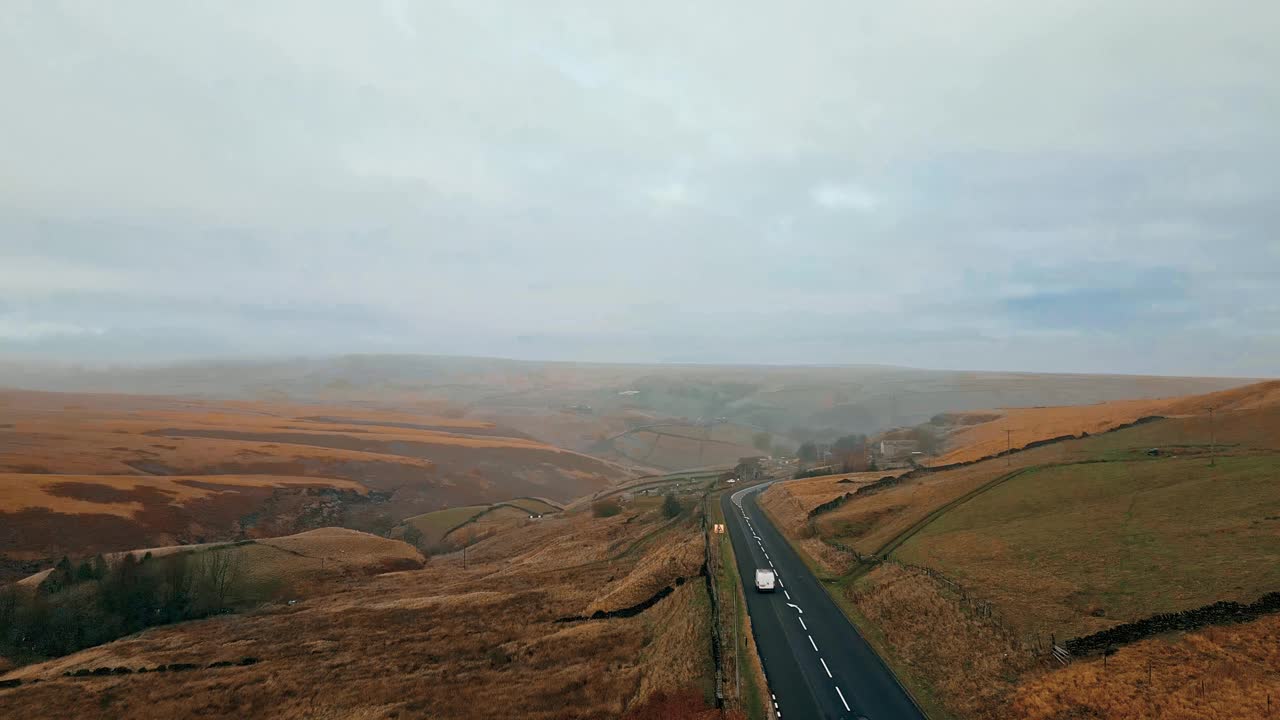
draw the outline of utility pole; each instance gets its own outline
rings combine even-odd
[[[1210,450],[1211,456],[1210,467],[1214,467],[1216,464],[1216,437],[1214,417],[1215,408],[1211,406],[1207,408],[1209,413],[1210,423],[1210,434],[1211,446]]]

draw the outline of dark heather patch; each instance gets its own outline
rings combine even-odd
[[[171,502],[173,494],[158,488],[147,486],[139,486],[129,489],[117,488],[104,484],[77,482],[59,482],[45,486],[46,492],[51,495],[96,503],[119,503],[138,502],[144,504],[157,504]]]

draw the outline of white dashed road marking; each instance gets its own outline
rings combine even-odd
[[[804,621],[803,618],[798,616],[798,619],[803,629],[808,630],[807,626]]]
[[[815,642],[811,635],[807,635],[808,639],[811,644],[816,653],[818,651],[818,647],[817,647]]]
[[[820,661],[829,678],[833,677],[824,659],[820,658]]]
[[[839,687],[837,685],[836,689],[839,696],[847,712],[851,710],[851,709],[844,697]]]

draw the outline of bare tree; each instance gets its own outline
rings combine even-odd
[[[199,593],[201,600],[209,610],[222,610],[228,606],[228,600],[240,577],[241,570],[238,554],[229,550],[215,549],[202,554],[199,566]]]
[[[178,619],[185,616],[191,605],[196,578],[193,570],[190,556],[185,553],[166,558],[162,566],[162,606],[171,619]]]

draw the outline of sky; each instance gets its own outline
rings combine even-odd
[[[156,362],[205,357],[401,352],[601,361],[814,364],[879,363],[933,368],[1261,376],[1280,373],[1280,3],[1159,0],[817,1],[690,0],[494,2],[487,0],[103,3],[14,0],[0,17],[0,356],[83,363]]]

